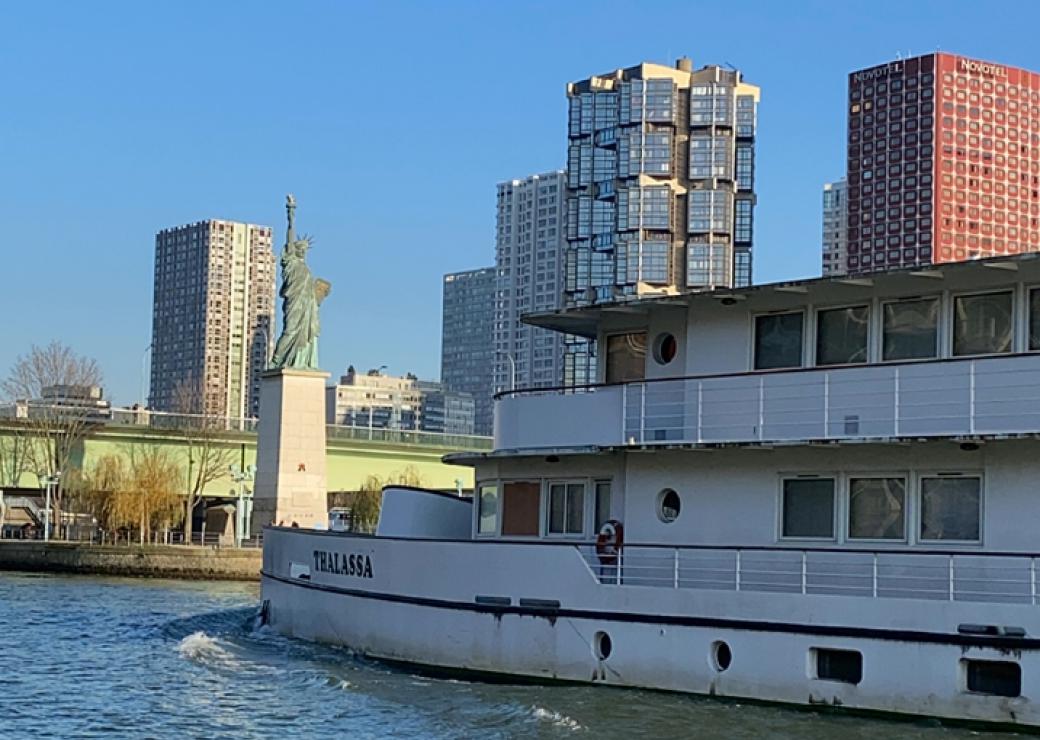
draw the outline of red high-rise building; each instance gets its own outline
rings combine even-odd
[[[848,183],[848,273],[860,273],[1040,250],[1040,74],[941,52],[891,62],[849,74]]]

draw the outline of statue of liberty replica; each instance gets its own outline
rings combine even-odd
[[[328,520],[326,471],[325,383],[329,375],[321,371],[318,363],[319,307],[330,291],[331,283],[313,276],[306,262],[306,255],[313,241],[308,237],[297,238],[294,225],[296,202],[291,193],[286,200],[288,227],[281,259],[282,328],[269,367],[261,376],[256,469],[251,530],[255,537],[266,526],[325,528]]]
[[[330,291],[331,284],[324,280],[314,278],[305,260],[312,241],[309,237],[296,238],[294,224],[296,204],[294,196],[290,193],[285,201],[288,221],[286,239],[281,258],[282,280],[280,293],[283,303],[282,331],[275,348],[271,361],[271,368],[318,369],[318,338],[320,327],[318,312],[319,306]]]

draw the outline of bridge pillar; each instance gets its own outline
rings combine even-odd
[[[327,527],[326,429],[325,382],[330,375],[326,372],[291,369],[278,369],[265,372],[261,378],[257,449],[257,464],[253,500],[252,535],[256,535],[267,525],[297,526],[308,528]]]

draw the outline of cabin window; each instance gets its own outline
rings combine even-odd
[[[535,536],[539,535],[541,484],[538,482],[510,482],[502,484],[502,518],[501,535],[506,536]]]
[[[595,525],[596,533],[611,517],[610,511],[611,505],[611,481],[597,481],[595,484]]]
[[[1017,697],[1021,695],[1021,666],[1017,663],[1006,661],[964,660],[966,687],[969,692],[1008,697]]]
[[[803,312],[788,313],[755,316],[754,370],[763,370],[796,367],[801,366],[803,353]]]
[[[659,493],[657,499],[657,514],[659,519],[664,523],[670,523],[675,521],[679,516],[681,509],[681,500],[677,492],[671,488],[666,488]]]
[[[1029,350],[1040,350],[1040,288],[1033,288],[1029,294]]]
[[[834,539],[835,483],[834,478],[794,478],[784,480],[782,484],[782,536],[786,538],[807,538]]]
[[[867,362],[867,350],[869,306],[856,306],[842,308],[822,310],[817,313],[817,322],[816,365],[832,365],[862,363]]]
[[[677,354],[678,348],[677,341],[673,335],[669,333],[662,333],[655,338],[653,348],[653,356],[657,364],[662,365],[666,365],[672,362]]]
[[[906,482],[904,478],[849,478],[849,520],[848,535],[850,539],[893,540],[905,540]]]
[[[584,533],[584,497],[585,487],[583,483],[551,483],[549,489],[548,524],[547,530],[549,534],[570,535],[580,535]]]
[[[958,356],[1003,353],[1011,352],[1013,345],[1013,297],[1009,291],[954,297],[953,354]]]
[[[494,484],[483,484],[479,487],[478,506],[478,534],[496,534],[498,523],[498,486]]]
[[[816,679],[836,681],[856,685],[862,681],[862,655],[859,651],[816,648],[811,652],[815,653]]]
[[[981,524],[981,478],[972,476],[921,477],[921,514],[920,539],[930,541],[957,541],[976,542],[980,540]]]
[[[938,298],[926,298],[889,303],[883,305],[883,335],[882,360],[889,361],[934,358],[938,353],[938,320],[940,303]]]
[[[642,380],[645,376],[645,368],[647,344],[647,335],[644,331],[631,333],[611,335],[607,337],[606,368],[605,383],[618,383],[638,380]]]

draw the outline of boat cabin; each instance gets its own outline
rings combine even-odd
[[[968,263],[946,264],[859,277],[817,279],[597,305],[526,317],[530,324],[596,339],[599,383],[578,388],[522,389],[501,394],[496,402],[494,451],[452,459],[476,467],[477,491],[472,524],[474,538],[591,541],[608,520],[623,522],[626,542],[727,547],[836,548],[854,550],[1033,550],[1038,537],[1020,522],[1040,512],[1030,481],[1040,478],[1040,259],[1030,254]]]

